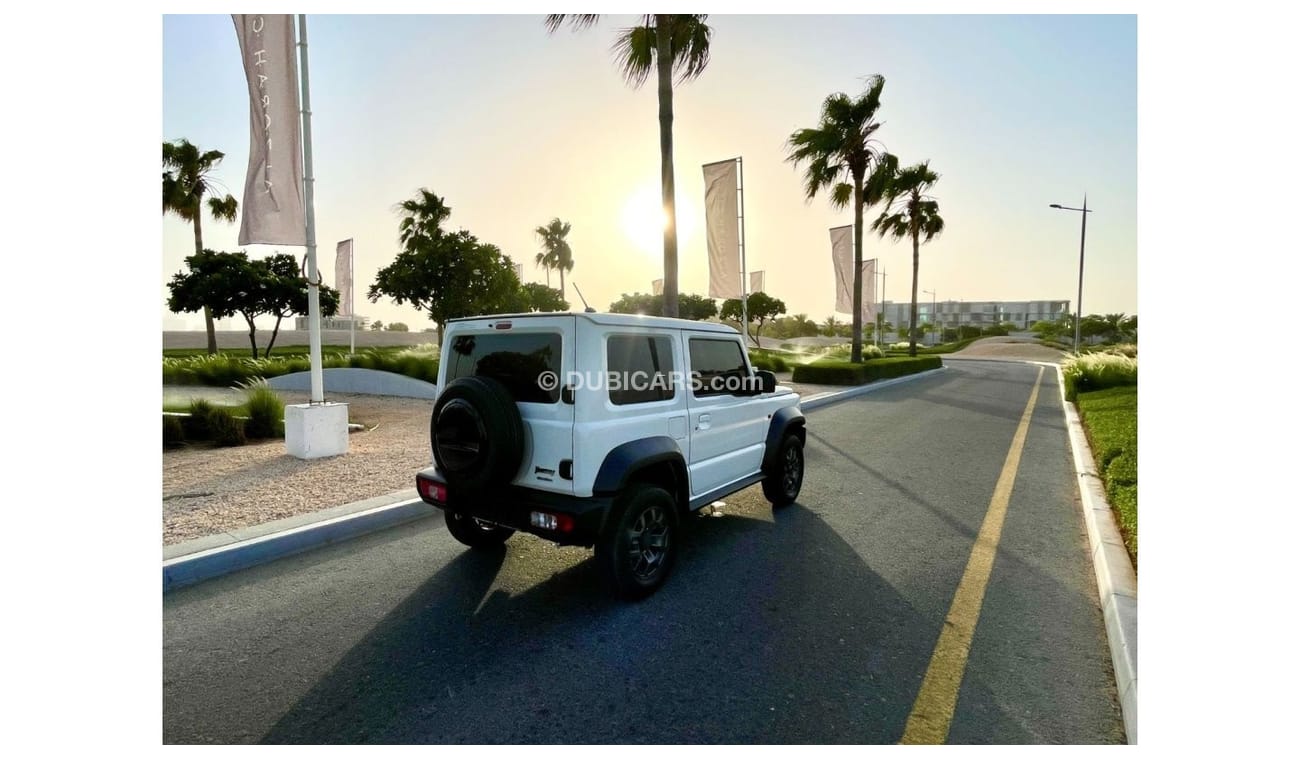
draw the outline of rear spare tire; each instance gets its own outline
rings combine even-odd
[[[436,465],[452,487],[472,492],[482,492],[494,484],[503,485],[513,480],[520,466],[524,443],[523,423],[514,399],[501,383],[489,377],[471,376],[456,379],[447,385],[436,402],[431,418],[431,441]]]

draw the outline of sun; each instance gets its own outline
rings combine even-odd
[[[649,182],[638,187],[625,204],[621,217],[624,234],[637,250],[650,259],[661,262],[663,250],[663,234],[666,223],[666,215],[662,206],[659,182]],[[692,208],[683,205],[680,194],[678,195],[676,210],[678,232],[677,236],[679,252],[694,229],[696,216]]]

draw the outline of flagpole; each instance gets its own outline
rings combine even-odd
[[[319,279],[317,264],[313,190],[314,182],[312,163],[311,113],[310,107],[306,19],[305,14],[298,14],[301,87],[301,109],[303,140],[304,193],[305,205],[307,261],[309,335],[311,394],[311,404],[324,403],[320,324]]]
[[[878,328],[876,331],[876,340],[878,348],[882,346],[883,340],[884,325],[886,320],[885,301],[885,291],[887,272],[882,269],[880,274],[881,280],[880,313],[878,317]]]
[[[355,354],[355,321],[356,319],[354,301],[355,281],[355,240],[349,251],[349,296],[348,311],[350,319],[350,348],[349,355]]]
[[[741,267],[741,293],[743,341],[747,347],[746,351],[748,351],[749,338],[747,330],[748,324],[747,299],[748,291],[745,238],[744,206],[743,157],[737,157],[739,182],[739,216]]]

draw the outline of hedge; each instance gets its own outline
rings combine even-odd
[[[858,364],[840,361],[820,361],[795,367],[792,381],[798,383],[837,385],[859,385],[876,380],[892,378],[940,368],[943,360],[938,356],[920,356],[916,357],[894,357],[874,359]]]

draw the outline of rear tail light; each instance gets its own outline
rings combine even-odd
[[[429,480],[420,480],[419,484],[421,495],[427,499],[439,503],[446,503],[447,499],[447,494],[445,485]]]
[[[571,516],[562,514],[555,514],[533,511],[530,515],[530,524],[535,527],[550,531],[569,532],[573,530],[574,525],[574,521]]]

